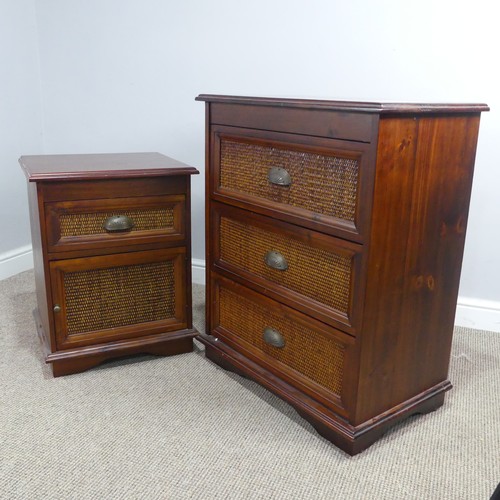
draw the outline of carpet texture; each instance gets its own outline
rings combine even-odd
[[[500,334],[456,328],[449,376],[455,388],[446,395],[444,407],[433,413],[412,418],[394,428],[366,451],[352,459],[322,438],[286,404],[256,384],[224,370],[205,359],[200,345],[193,353],[171,357],[145,356],[111,362],[83,373],[54,379],[44,361],[31,314],[35,303],[33,274],[29,271],[0,282],[0,499],[9,499],[299,499],[385,499],[488,500],[500,480]],[[203,329],[203,287],[194,286],[195,325]]]

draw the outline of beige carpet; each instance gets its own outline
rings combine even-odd
[[[13,499],[321,499],[488,500],[500,477],[500,333],[456,329],[450,377],[455,387],[447,396],[444,408],[425,416],[415,417],[397,427],[361,455],[350,458],[321,437],[286,404],[252,382],[222,370],[205,359],[200,348],[191,354],[167,358],[143,357],[110,363],[84,373],[55,379],[43,361],[31,314],[35,305],[33,275],[28,271],[0,282],[0,499]],[[203,287],[195,287],[196,326],[202,327]]]

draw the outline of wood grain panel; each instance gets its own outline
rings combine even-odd
[[[232,126],[284,132],[368,143],[372,141],[372,131],[373,121],[378,117],[370,115],[361,115],[345,111],[338,112],[327,110],[293,109],[285,108],[274,108],[258,106],[220,103],[212,103],[211,119],[212,123],[223,124]]]
[[[390,119],[381,121],[367,282],[367,295],[362,334],[361,367],[355,423],[360,423],[390,408],[399,402],[415,396],[436,384],[446,381],[463,250],[478,127],[478,117],[447,116],[442,118]]]

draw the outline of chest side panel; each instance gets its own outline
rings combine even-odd
[[[464,243],[479,121],[479,116],[445,116],[388,118],[381,120],[376,173],[361,350],[361,363],[356,421],[361,422],[429,389],[437,384],[446,382]]]

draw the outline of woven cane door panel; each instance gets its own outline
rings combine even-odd
[[[86,333],[92,331],[120,327],[132,324],[164,320],[175,316],[175,291],[173,262],[152,263],[95,270],[89,270],[64,274],[64,283],[68,335]]]
[[[51,251],[62,251],[72,249],[98,247],[128,243],[136,243],[175,240],[183,239],[183,226],[184,196],[171,196],[108,200],[85,200],[70,202],[59,202],[47,204],[47,224],[49,231],[49,247]]]
[[[337,219],[354,227],[358,202],[358,182],[360,170],[360,155],[335,153],[327,154],[287,146],[281,144],[267,145],[225,138],[220,140],[220,172],[219,184],[220,188],[238,195],[238,193],[269,203],[278,204],[282,210],[286,211],[293,207],[309,213],[312,219],[316,213],[332,219],[333,224]]]
[[[179,278],[182,278],[182,258],[178,255],[165,256],[160,260],[161,251],[153,251],[119,255],[120,259],[115,263],[115,256],[96,257],[83,259],[83,268],[78,259],[51,264],[58,284],[54,294],[54,299],[63,310],[55,314],[56,328],[61,346],[84,342],[86,338],[92,338],[93,343],[127,335],[129,330],[133,325],[136,337],[138,329],[143,329],[145,333],[163,327],[164,332],[173,325],[178,326],[185,319],[178,316],[182,308],[182,297],[179,292]],[[153,254],[153,261],[147,261],[148,254]],[[141,253],[146,259],[136,259]]]
[[[236,267],[238,273],[242,270],[263,278],[335,310],[343,317],[343,321],[349,324],[351,291],[353,280],[353,256],[340,251],[334,247],[327,249],[317,247],[296,238],[289,234],[265,229],[245,222],[222,216],[220,220],[219,236],[220,262]],[[275,258],[282,259],[277,264]],[[279,263],[285,263],[280,268]]]
[[[342,387],[344,367],[345,347],[339,342],[325,334],[320,334],[305,322],[298,322],[284,315],[276,308],[259,303],[220,285],[218,295],[218,302],[219,310],[218,325],[232,334],[231,338],[237,342],[243,341],[249,344],[266,356],[282,363],[283,367],[287,367],[297,372],[330,391],[340,396]],[[283,339],[284,347],[277,347],[271,345],[264,340],[264,331],[270,328],[279,333]]]

